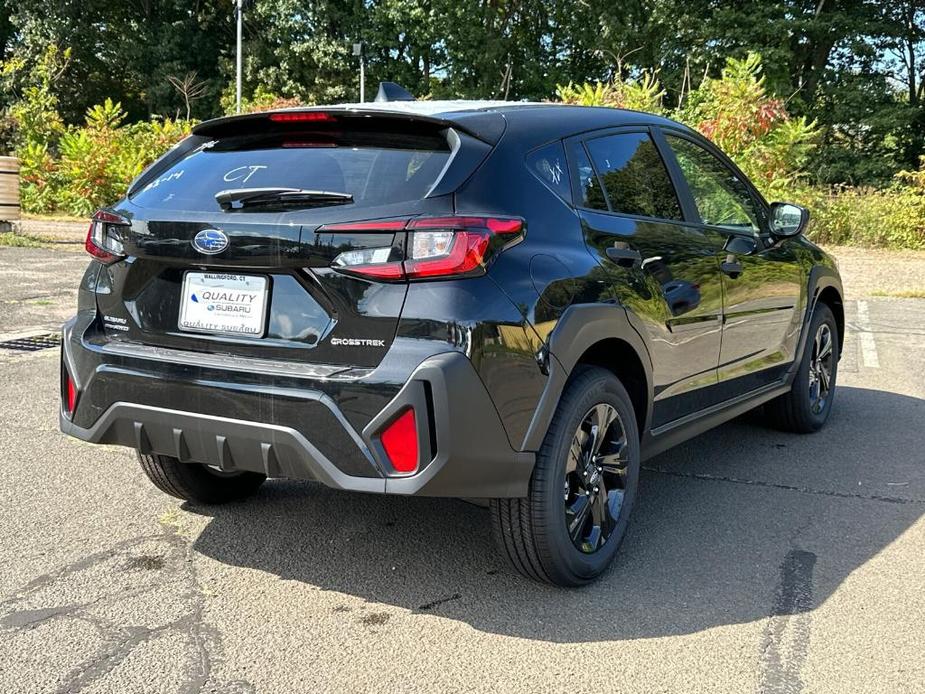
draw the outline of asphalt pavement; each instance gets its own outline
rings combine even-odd
[[[772,431],[756,417],[737,420],[647,462],[629,533],[614,568],[596,585],[574,591],[541,586],[506,572],[491,545],[487,510],[460,501],[368,496],[333,491],[313,483],[270,480],[253,499],[216,509],[176,503],[146,482],[130,450],[81,443],[57,433],[58,349],[0,354],[0,692],[802,692],[923,692],[925,683],[925,300],[852,295],[848,288],[848,332],[832,418],[822,433],[803,437]],[[86,256],[65,249],[0,249],[0,340],[54,330],[71,311]],[[923,284],[924,264],[913,264],[913,280]]]

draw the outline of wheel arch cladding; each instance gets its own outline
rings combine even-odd
[[[648,384],[642,361],[632,346],[626,341],[620,338],[608,338],[591,345],[579,358],[569,377],[570,382],[580,366],[585,365],[602,367],[611,372],[620,380],[630,397],[633,407],[639,434],[641,436],[647,422]]]
[[[520,450],[539,450],[565,387],[577,368],[583,365],[595,365],[608,369],[620,379],[629,393],[635,412],[640,436],[644,436],[647,424],[651,421],[652,394],[652,367],[648,352],[642,339],[632,326],[625,310],[619,305],[584,304],[571,306],[562,314],[548,339],[549,351],[551,355],[549,376]]]
[[[839,350],[843,349],[845,330],[845,321],[843,301],[842,297],[838,290],[834,286],[830,285],[823,288],[819,293],[817,301],[828,306],[834,315],[838,332],[839,342]]]

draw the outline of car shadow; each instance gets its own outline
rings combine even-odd
[[[212,516],[193,549],[222,563],[256,569],[327,590],[464,622],[481,631],[558,642],[628,639],[680,634],[807,611],[824,602],[848,576],[901,535],[925,511],[925,477],[915,423],[925,421],[924,400],[879,391],[842,387],[828,427],[814,436],[787,435],[737,420],[647,462],[632,523],[615,565],[597,584],[572,591],[537,584],[506,572],[491,542],[487,510],[456,500],[388,497],[337,492],[313,483],[271,481],[250,501],[214,509],[185,505],[184,509]]]

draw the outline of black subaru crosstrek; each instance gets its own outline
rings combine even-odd
[[[822,427],[831,411],[844,325],[842,286],[833,260],[802,236],[809,214],[794,204],[767,202],[728,158],[697,133],[671,120],[629,111],[544,104],[469,102],[391,102],[250,114],[206,122],[134,181],[124,199],[94,215],[85,246],[93,258],[80,284],[78,312],[65,326],[61,367],[61,429],[80,440],[135,448],[147,477],[166,494],[208,505],[252,495],[268,476],[312,480],[340,489],[384,494],[489,499],[494,536],[509,565],[531,578],[562,585],[580,585],[602,574],[619,549],[636,496],[641,460],[760,405],[766,418],[786,430],[809,433]]]

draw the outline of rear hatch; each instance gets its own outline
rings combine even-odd
[[[98,297],[103,342],[253,358],[365,367],[377,366],[392,343],[408,286],[404,278],[379,278],[343,271],[349,263],[401,261],[405,248],[405,221],[421,216],[434,217],[453,214],[453,189],[472,172],[492,147],[438,119],[370,113],[303,111],[226,119],[199,127],[192,138],[141,177],[125,200],[96,221],[101,237],[114,240],[120,257],[107,267]],[[378,220],[364,229],[363,220]]]

